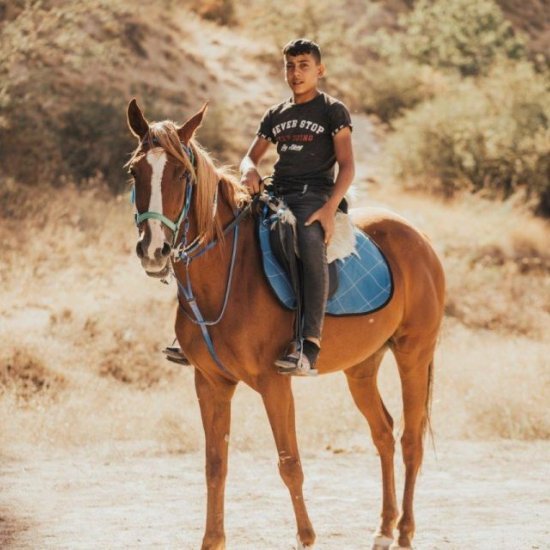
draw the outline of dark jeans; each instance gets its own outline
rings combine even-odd
[[[329,195],[325,193],[308,190],[304,193],[294,193],[284,195],[284,199],[296,218],[297,238],[303,276],[302,286],[303,290],[303,311],[304,319],[303,334],[304,338],[320,338],[322,330],[327,299],[329,282],[328,275],[328,268],[326,256],[326,246],[324,242],[324,230],[318,221],[308,226],[304,225],[310,215],[320,208],[327,202]]]

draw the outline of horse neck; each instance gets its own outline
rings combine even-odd
[[[216,179],[218,180],[216,197],[217,205],[211,221],[213,226],[217,225],[223,229],[229,225],[234,218],[236,209],[230,201],[227,196],[229,192],[224,188],[231,184],[216,173]],[[191,206],[189,214],[189,227],[190,241],[196,238],[198,234],[198,224],[195,206],[197,197],[195,195],[194,199],[195,205]],[[210,241],[219,237],[214,231],[212,236],[207,239]],[[212,201],[212,210],[214,206],[214,198]]]
[[[176,263],[176,274],[182,283],[186,281],[188,274],[195,294],[206,318],[218,314],[225,294],[232,255],[232,249],[235,236],[234,230],[230,230],[222,238],[212,237],[202,245],[207,246],[213,239],[217,239],[217,243],[206,253],[191,261],[188,273],[182,262]],[[254,221],[248,217],[239,223],[239,237],[235,270],[233,278],[232,294],[235,290],[236,284],[243,284],[242,279],[248,271],[244,267],[248,262],[243,257],[244,253],[248,256],[257,253],[257,245],[254,235]],[[215,216],[223,231],[235,218],[235,210],[221,186],[230,185],[221,179],[219,186],[217,207]],[[189,233],[192,238],[197,235],[197,223],[195,210],[191,208],[189,218]]]

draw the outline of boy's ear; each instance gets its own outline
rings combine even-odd
[[[199,112],[194,115],[181,126],[177,130],[180,140],[186,145],[188,145],[195,132],[200,126],[208,106],[208,101],[203,106]]]
[[[132,133],[141,140],[148,133],[149,125],[137,103],[136,99],[134,97],[128,105],[127,112],[127,119],[128,125]]]
[[[318,67],[318,76],[319,78],[323,78],[326,74],[326,68],[324,64],[322,62]]]

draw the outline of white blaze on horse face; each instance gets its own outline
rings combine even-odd
[[[155,149],[148,152],[146,158],[152,169],[151,184],[151,191],[148,211],[163,214],[163,205],[161,184],[166,161],[166,154],[163,150]],[[166,239],[161,220],[147,219],[149,225],[151,237],[146,255],[154,260],[155,251],[162,248]]]

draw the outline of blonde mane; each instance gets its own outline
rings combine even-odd
[[[239,182],[228,167],[216,167],[210,155],[193,137],[190,141],[189,146],[192,150],[194,158],[194,166],[183,148],[177,130],[177,125],[172,121],[166,121],[151,123],[146,138],[150,147],[161,147],[170,155],[183,164],[195,183],[196,187],[194,193],[194,212],[196,219],[199,241],[209,240],[214,237],[223,239],[223,229],[219,218],[213,210],[217,190],[232,209],[240,208],[250,200],[250,195],[246,187]],[[132,162],[138,154],[139,148],[134,153],[128,164]]]

